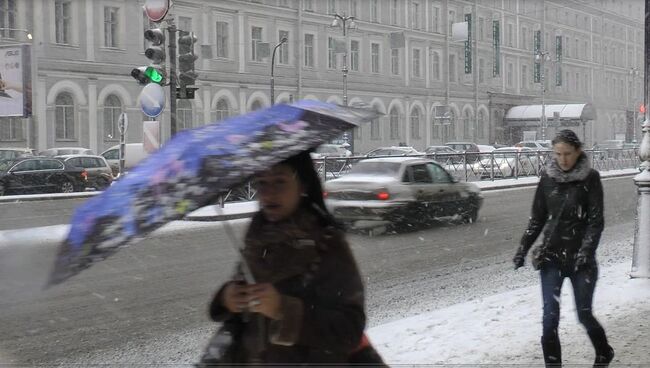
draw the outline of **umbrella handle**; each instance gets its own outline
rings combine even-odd
[[[237,251],[240,256],[240,260],[243,274],[245,279],[248,284],[255,284],[255,279],[249,266],[244,256],[243,251],[243,247],[238,246],[241,242],[235,235],[231,225],[227,220],[223,220],[222,224],[230,241],[230,245]],[[215,205],[217,209],[217,213],[221,216],[223,216],[223,208],[219,205]]]

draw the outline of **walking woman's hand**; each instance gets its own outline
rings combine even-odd
[[[249,309],[253,312],[259,313],[274,320],[280,319],[280,311],[281,295],[271,283],[261,283],[247,286],[248,303]]]
[[[240,313],[244,311],[248,306],[247,286],[239,282],[229,282],[225,288],[222,295],[222,305],[232,313]]]

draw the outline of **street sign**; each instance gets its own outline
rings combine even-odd
[[[124,113],[121,113],[118,119],[118,129],[120,133],[120,134],[124,135],[128,128],[128,119],[127,114],[123,112]]]
[[[163,20],[167,13],[169,9],[170,5],[170,0],[146,0],[145,5],[144,3],[143,8],[148,18],[153,22],[159,22]]]
[[[146,152],[151,154],[160,148],[160,121],[143,121],[143,147]]]
[[[163,111],[165,103],[165,94],[162,86],[154,83],[150,83],[145,86],[142,91],[139,97],[139,100],[141,107],[142,112],[146,115],[150,117],[157,117]]]

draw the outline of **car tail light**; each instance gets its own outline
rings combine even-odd
[[[88,179],[88,175],[86,170],[83,170],[81,173],[81,178],[82,176],[83,180],[87,181]]]
[[[382,191],[377,193],[377,199],[382,200],[386,200],[390,199],[390,195],[389,193],[385,191]]]
[[[323,197],[325,200],[328,196],[328,192],[327,191],[323,191],[322,195],[323,193]]]

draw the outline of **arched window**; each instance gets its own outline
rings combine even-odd
[[[375,139],[376,140],[381,139],[380,121],[380,117],[374,117],[376,118],[371,121],[370,127],[371,131],[370,136],[371,134],[371,139]],[[379,107],[377,106],[373,106],[377,111],[381,111]]]
[[[190,128],[193,126],[193,116],[191,103],[187,99],[182,99],[178,101],[176,118],[177,124],[177,131],[178,131]]]
[[[412,109],[410,118],[411,130],[411,138],[414,139],[420,139],[421,134],[420,129],[420,124],[421,114],[419,108],[415,107],[417,108]]]
[[[251,104],[251,107],[250,111],[255,111],[262,108],[263,106],[260,100],[256,100]]]
[[[76,138],[75,129],[75,110],[74,101],[71,95],[67,92],[63,92],[56,97],[55,104],[55,126],[56,134],[55,132],[56,139],[67,140],[74,139]]]
[[[220,121],[225,119],[229,117],[230,115],[230,108],[228,102],[225,98],[220,98],[222,99],[219,99],[216,105],[216,109],[214,113],[213,120],[216,121]]]
[[[463,138],[468,139],[472,138],[471,137],[471,127],[474,122],[472,121],[474,120],[472,112],[469,110],[465,110],[463,116]]]
[[[479,111],[477,126],[477,137],[481,139],[485,138],[485,129],[486,117],[484,111]]]
[[[117,96],[113,95],[109,95],[106,99],[104,103],[103,119],[104,125],[104,139],[115,140],[119,139],[118,119],[122,111],[122,104],[120,100]]]
[[[448,142],[451,140],[455,139],[455,129],[457,117],[455,112],[452,108],[449,111],[450,119],[449,117],[449,122],[443,126],[443,140],[444,142]]]
[[[398,139],[400,138],[399,133],[399,113],[395,107],[393,107],[390,112],[389,117],[390,139]]]

